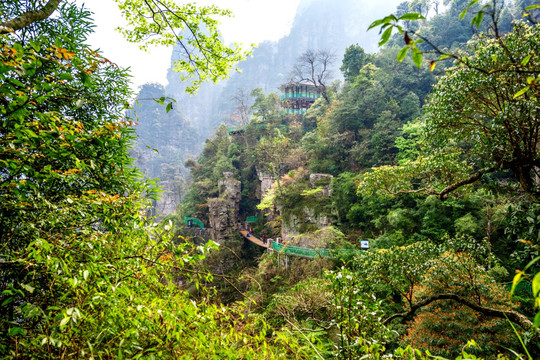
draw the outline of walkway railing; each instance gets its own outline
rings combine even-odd
[[[240,230],[240,233],[243,237],[259,246],[267,248],[270,251],[276,251],[284,255],[297,256],[308,258],[334,258],[354,255],[362,253],[363,250],[353,249],[320,249],[306,248],[287,245],[270,240],[266,241],[258,238],[246,230]]]
[[[270,241],[269,249],[279,252],[286,255],[297,256],[309,258],[318,258],[322,257],[327,258],[334,258],[359,254],[363,251],[362,250],[352,249],[315,249],[292,246]]]
[[[191,227],[194,225],[196,225],[200,227],[200,228],[204,228],[204,223],[200,220],[196,218],[186,216],[185,218],[184,216],[184,223],[188,224],[189,227]]]

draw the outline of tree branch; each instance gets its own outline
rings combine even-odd
[[[4,34],[19,30],[24,28],[37,21],[46,19],[54,12],[62,1],[63,0],[49,0],[47,4],[40,9],[36,10],[28,11],[20,15],[13,19],[7,21],[0,24],[0,34]]]
[[[448,194],[457,189],[465,185],[471,184],[480,179],[485,173],[489,173],[494,171],[499,168],[500,164],[496,164],[496,165],[490,168],[485,169],[481,170],[470,177],[461,181],[455,183],[448,186],[439,193],[438,196],[440,200],[444,200],[447,198]]]
[[[506,319],[517,324],[525,330],[535,334],[535,338],[540,338],[540,329],[535,327],[533,323],[525,316],[515,311],[511,310],[505,311],[482,306],[456,294],[439,294],[433,295],[411,305],[410,311],[394,314],[383,321],[384,325],[397,318],[407,318],[412,316],[417,310],[430,304],[433,302],[441,300],[453,300],[474,310],[479,312],[484,315],[497,318]]]

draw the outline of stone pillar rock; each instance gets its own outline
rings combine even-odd
[[[239,205],[241,198],[241,182],[235,179],[231,172],[223,172],[224,179],[219,181],[218,185],[219,189],[219,198],[208,199],[209,213],[209,220],[212,230],[213,238],[217,243],[232,239],[237,229],[238,216],[239,212]]]

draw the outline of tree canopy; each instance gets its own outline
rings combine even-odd
[[[434,194],[444,199],[452,192],[480,180],[484,175],[511,171],[523,190],[537,200],[539,195],[538,171],[540,164],[539,124],[537,103],[540,89],[536,80],[540,73],[537,52],[540,34],[537,26],[521,22],[515,23],[512,32],[503,35],[498,29],[497,1],[489,5],[493,31],[480,33],[468,46],[468,50],[444,53],[439,58],[453,57],[455,62],[438,81],[425,107],[424,120],[425,150],[428,156],[423,155],[399,168],[392,167],[381,168],[366,176],[363,189],[367,192],[385,189],[395,193],[399,191]],[[422,53],[416,45],[423,39],[422,35],[416,43],[406,41],[406,45],[398,55],[398,59],[402,60],[407,49],[411,46],[417,66],[422,60]],[[480,26],[482,10],[472,22]],[[413,19],[413,15],[402,15],[403,18]],[[443,51],[433,45],[438,53]],[[434,60],[430,61],[433,70]],[[463,14],[473,5],[469,5]],[[405,31],[398,25],[399,31]]]

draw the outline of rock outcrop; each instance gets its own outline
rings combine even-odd
[[[330,197],[332,194],[331,182],[333,178],[333,176],[329,174],[326,174],[317,173],[313,174],[310,174],[309,180],[312,187],[314,188],[321,187],[322,189],[321,196],[326,197]]]
[[[282,216],[282,238],[285,242],[293,244],[294,243],[293,239],[296,238],[300,239],[300,235],[312,233],[319,231],[328,227],[331,222],[328,214],[324,212],[318,211],[310,207],[304,207],[300,213],[290,214],[287,216]],[[332,193],[331,183],[333,176],[328,174],[311,174],[309,178],[310,184],[313,189],[322,188],[317,194],[313,195],[321,200],[318,201],[325,201]]]
[[[276,179],[272,176],[263,172],[259,172],[258,174],[260,182],[260,190],[259,199],[263,199],[266,194],[271,188],[275,180]]]
[[[212,229],[212,234],[213,240],[219,243],[224,241],[231,240],[237,230],[238,217],[239,211],[239,205],[241,198],[241,182],[235,179],[231,172],[224,172],[224,179],[219,182],[219,198],[208,199],[209,213],[209,222]]]

